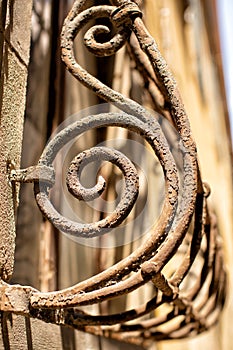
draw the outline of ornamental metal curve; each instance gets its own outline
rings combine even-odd
[[[42,213],[59,229],[70,234],[89,238],[104,234],[119,224],[127,217],[137,198],[138,190],[138,176],[135,168],[131,162],[117,151],[96,147],[75,157],[70,166],[67,177],[68,190],[77,198],[83,200],[90,200],[101,194],[106,183],[102,177],[92,189],[84,189],[79,180],[82,169],[95,157],[113,162],[120,168],[125,178],[126,186],[125,193],[115,211],[99,222],[90,224],[82,224],[70,221],[57,212],[49,200],[49,192],[54,183],[54,172],[52,163],[57,153],[70,140],[89,129],[105,126],[115,126],[128,129],[142,136],[152,148],[162,167],[165,180],[165,198],[162,211],[156,225],[152,228],[150,238],[124,259],[95,276],[64,290],[54,292],[42,293],[30,287],[11,286],[2,281],[1,310],[6,310],[42,319],[52,323],[68,325],[81,330],[145,346],[151,341],[155,340],[183,338],[203,332],[216,323],[224,303],[226,291],[226,276],[215,214],[208,208],[207,199],[209,192],[208,186],[202,182],[198,166],[195,143],[192,137],[188,119],[175,81],[154,40],[147,31],[142,20],[142,13],[136,3],[130,0],[112,0],[110,5],[95,6],[88,8],[85,0],[76,0],[64,23],[61,38],[62,58],[67,68],[73,76],[103,99],[115,105],[121,111],[116,113],[104,113],[87,117],[63,129],[46,147],[35,169],[11,171],[10,181],[34,181],[35,198]],[[73,42],[82,27],[97,17],[107,17],[115,28],[115,36],[106,43],[97,43],[96,34],[109,32],[108,27],[100,25],[90,28],[83,38],[88,49],[97,56],[112,55],[126,43],[144,74],[152,73],[150,78],[156,85],[164,98],[164,106],[155,106],[166,118],[165,105],[170,106],[168,111],[173,124],[180,137],[180,147],[183,157],[183,185],[179,184],[177,167],[165,136],[157,120],[142,106],[108,87],[84,70],[77,62],[73,50]],[[98,303],[127,294],[150,282],[154,284],[154,296],[143,305],[117,314],[93,315],[83,311],[77,307]],[[200,273],[190,287],[184,288],[184,282],[192,273],[193,262],[201,256]],[[164,272],[167,264],[176,254],[181,254],[179,250],[183,243],[182,260],[169,276]],[[11,292],[16,291],[24,296],[24,302],[19,305],[11,303]],[[42,178],[38,178],[38,169],[46,169],[46,173]],[[149,60],[150,64],[149,68],[145,66],[144,59],[145,54]],[[151,315],[146,320],[140,320],[144,315]],[[158,311],[161,306],[165,306],[162,313]],[[130,39],[133,34],[137,44]]]

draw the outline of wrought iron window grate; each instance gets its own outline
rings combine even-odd
[[[117,112],[105,113],[89,116],[68,126],[58,133],[48,144],[42,154],[38,165],[25,169],[15,169],[10,163],[9,174],[11,183],[20,182],[34,182],[34,192],[37,203],[42,213],[58,229],[71,235],[89,239],[106,234],[121,223],[128,215],[137,199],[139,183],[137,171],[131,161],[118,151],[104,147],[94,147],[76,156],[71,163],[67,175],[67,185],[69,190],[76,198],[87,201],[95,198],[103,192],[105,185],[104,179],[100,177],[96,186],[91,189],[85,189],[80,182],[80,176],[84,167],[95,159],[110,161],[120,168],[125,178],[125,191],[115,211],[98,222],[87,224],[78,223],[65,218],[55,209],[50,201],[49,193],[55,182],[55,174],[53,163],[57,153],[72,139],[90,129],[109,126],[121,127],[139,134],[152,148],[162,167],[165,183],[165,197],[161,213],[155,226],[151,229],[149,238],[127,257],[95,276],[67,289],[53,292],[43,293],[28,286],[12,285],[1,281],[1,310],[41,319],[48,322],[70,326],[88,332],[145,346],[154,340],[183,338],[203,332],[216,323],[224,303],[226,291],[226,276],[221,245],[215,216],[208,206],[209,186],[202,182],[197,160],[196,147],[191,134],[189,122],[175,81],[155,42],[146,29],[142,19],[142,13],[137,3],[130,0],[112,0],[109,5],[87,7],[87,0],[80,0],[75,2],[64,23],[61,38],[62,58],[67,68],[73,76],[103,99],[116,107]],[[106,26],[98,25],[90,28],[84,36],[85,45],[96,56],[108,56],[113,54],[126,44],[139,71],[148,82],[148,89],[160,118],[169,120],[179,135],[179,148],[182,155],[183,171],[181,184],[179,179],[177,165],[165,135],[157,118],[142,106],[108,87],[84,70],[75,59],[73,48],[74,39],[85,25],[96,18],[108,18],[115,29],[115,35],[107,42],[97,42],[96,37],[101,33],[106,33],[110,30]],[[96,304],[125,295],[149,283],[153,285],[153,297],[138,307],[123,312],[94,315],[82,310],[82,306]],[[161,94],[163,100],[156,100],[153,87]],[[198,264],[198,276],[193,267]]]

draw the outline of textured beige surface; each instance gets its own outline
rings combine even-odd
[[[1,28],[1,47],[2,51],[0,52],[2,64],[1,69],[1,88],[0,123],[1,127],[0,136],[0,184],[1,204],[0,208],[1,230],[0,257],[0,264],[3,278],[7,280],[12,275],[15,233],[15,224],[14,215],[15,205],[12,192],[13,190],[8,181],[7,174],[7,163],[11,161],[18,167],[20,163],[20,158],[23,128],[23,121],[25,105],[25,101],[27,74],[27,64],[29,56],[30,30],[31,1],[21,0],[17,0],[8,4],[6,16],[6,24],[5,28]],[[4,5],[7,2],[3,1],[0,4],[3,18],[5,16]],[[20,38],[16,40],[14,27],[20,35]],[[21,11],[15,9],[21,4]]]
[[[161,51],[173,72],[178,84],[184,104],[190,120],[192,133],[196,142],[200,167],[203,180],[207,182],[211,188],[210,200],[212,209],[216,212],[225,250],[225,255],[228,271],[229,287],[228,298],[219,325],[212,330],[192,340],[158,343],[158,349],[164,350],[171,349],[187,350],[201,348],[217,350],[233,350],[233,344],[231,338],[231,320],[233,312],[233,301],[231,295],[233,284],[233,277],[228,267],[232,266],[233,248],[232,242],[233,222],[233,200],[231,148],[226,120],[224,94],[216,64],[217,57],[213,55],[213,47],[209,47],[213,41],[212,37],[217,35],[216,23],[210,23],[215,27],[216,33],[211,32],[201,1],[190,2],[190,6],[183,8],[183,2],[175,0],[161,0],[157,2],[153,0],[146,0],[146,22],[149,30],[156,40]],[[214,1],[206,1],[205,5],[209,6],[209,17],[214,11]],[[220,56],[220,51],[215,54]]]

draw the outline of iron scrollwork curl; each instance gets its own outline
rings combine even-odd
[[[86,9],[86,0],[75,1],[64,23],[61,38],[62,58],[67,68],[73,76],[103,99],[115,105],[121,112],[100,114],[87,117],[65,128],[52,139],[43,152],[38,165],[42,169],[52,169],[52,163],[58,151],[71,139],[90,129],[105,126],[115,126],[131,130],[142,136],[151,146],[162,167],[165,179],[165,198],[162,211],[157,223],[152,229],[149,238],[126,258],[95,276],[64,290],[46,293],[42,293],[29,287],[13,286],[25,294],[27,302],[20,310],[11,310],[42,319],[46,318],[49,322],[68,325],[85,331],[139,344],[146,345],[151,340],[182,338],[200,333],[216,323],[224,302],[226,278],[215,216],[209,209],[207,204],[208,190],[202,182],[198,166],[195,143],[192,137],[189,122],[175,81],[158,49],[154,40],[147,31],[142,20],[142,13],[136,3],[130,0],[112,0],[111,5],[95,6]],[[89,50],[96,55],[103,56],[112,55],[128,41],[131,35],[135,36],[139,46],[137,58],[143,66],[143,56],[147,56],[157,84],[169,110],[170,118],[179,136],[183,159],[183,185],[179,183],[177,166],[165,137],[157,120],[142,106],[108,87],[83,69],[76,60],[73,49],[74,39],[84,26],[97,17],[107,17],[115,28],[115,33],[112,39],[104,43],[97,42],[98,33],[109,32],[108,27],[100,25],[90,28],[84,36],[84,41]],[[126,178],[126,192],[114,212],[104,219],[96,223],[82,224],[71,221],[61,216],[49,201],[49,191],[54,184],[45,177],[39,182],[35,180],[35,197],[41,211],[57,228],[67,233],[88,238],[104,234],[123,221],[129,213],[137,197],[138,189],[138,176],[132,163],[117,151],[97,147],[77,155],[71,163],[67,177],[68,190],[78,199],[90,200],[101,194],[105,185],[104,179],[100,178],[94,188],[88,190],[83,188],[79,180],[83,167],[96,158],[107,160],[119,166]],[[140,307],[115,314],[105,315],[92,315],[78,309],[77,307],[97,303],[129,293],[150,281],[154,286],[154,297]],[[183,288],[182,284],[191,272],[194,261],[201,257],[200,274],[190,288]],[[170,306],[169,312],[165,307],[164,314],[130,324],[126,322],[158,310],[161,305]],[[183,258],[170,275],[166,275],[163,269],[176,254],[180,254],[181,246]],[[169,329],[163,328],[171,319],[176,321]],[[208,290],[199,302],[198,296],[203,291],[202,287]],[[192,220],[193,230],[190,225]]]
[[[115,210],[111,215],[96,223],[92,224],[80,224],[67,219],[61,216],[55,209],[50,202],[48,196],[48,184],[43,182],[36,184],[35,189],[36,200],[43,214],[60,230],[75,236],[80,236],[86,238],[105,234],[107,230],[118,225],[127,217],[135,202],[138,192],[138,178],[135,167],[122,153],[106,148],[98,147],[85,152],[74,159],[68,172],[67,179],[69,191],[75,193],[75,197],[90,200],[99,195],[103,189],[104,184],[103,180],[91,189],[86,189],[81,186],[80,182],[76,182],[75,177],[78,181],[80,169],[96,158],[110,161],[120,167],[125,177],[125,191],[120,202]],[[143,136],[148,142],[160,160],[165,174],[167,199],[164,205],[166,212],[161,215],[163,222],[166,222],[165,228],[173,220],[176,210],[176,206],[178,195],[178,180],[176,167],[166,143],[161,148],[162,136],[158,132],[159,128],[155,124],[155,120],[151,118],[146,123],[137,119],[134,116],[123,113],[119,114],[108,113],[88,117],[77,122],[62,130],[46,147],[40,159],[39,164],[41,166],[51,167],[58,151],[68,142],[88,129],[106,126],[117,126],[129,129]]]

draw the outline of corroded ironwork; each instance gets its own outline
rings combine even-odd
[[[77,199],[90,200],[101,194],[105,185],[104,179],[100,177],[96,186],[91,189],[84,189],[79,180],[83,168],[95,158],[109,161],[118,166],[125,177],[125,191],[119,204],[113,213],[96,223],[86,224],[74,222],[64,217],[54,208],[49,199],[49,192],[54,182],[53,161],[61,148],[73,138],[89,129],[107,126],[115,126],[128,129],[142,136],[151,146],[162,167],[165,180],[165,198],[162,210],[156,225],[152,227],[149,238],[127,257],[108,269],[70,288],[54,292],[42,293],[30,287],[18,286],[11,286],[3,282],[1,286],[1,309],[42,319],[48,322],[66,325],[92,333],[106,336],[146,346],[152,340],[181,338],[200,333],[216,323],[225,298],[226,278],[215,215],[208,209],[207,200],[209,193],[208,185],[202,183],[198,167],[195,143],[192,138],[188,119],[174,79],[160,53],[154,40],[147,31],[142,20],[142,13],[136,3],[130,0],[112,0],[110,5],[94,6],[86,9],[86,0],[74,1],[73,8],[65,20],[61,38],[62,58],[72,75],[102,98],[116,106],[120,112],[95,115],[87,117],[67,127],[60,132],[49,142],[40,159],[38,166],[30,170],[11,170],[10,181],[33,181],[35,185],[35,197],[41,211],[58,229],[75,236],[90,238],[104,234],[119,224],[127,217],[137,198],[138,190],[138,176],[134,165],[119,152],[102,147],[95,147],[76,156],[70,166],[67,176],[68,189]],[[183,158],[183,184],[179,183],[177,166],[165,137],[157,120],[143,107],[106,86],[87,72],[77,63],[73,50],[74,39],[84,25],[95,18],[108,17],[115,28],[115,35],[110,41],[103,43],[96,42],[96,34],[109,32],[108,27],[100,25],[92,27],[84,36],[84,41],[89,50],[96,55],[101,56],[112,55],[128,41],[129,48],[141,73],[161,92],[163,104],[155,102],[156,109],[174,125],[180,137],[179,144]],[[142,306],[116,314],[93,315],[83,311],[77,307],[98,303],[129,293],[150,282],[154,284],[154,296]],[[182,256],[181,262],[166,273],[166,266],[177,254]],[[193,265],[199,258],[200,262],[198,276],[193,271]],[[185,283],[195,275],[194,281],[186,286]],[[140,319],[147,314],[151,316],[144,320]],[[46,174],[41,176],[38,170],[43,170]],[[148,58],[145,65],[145,54]]]

